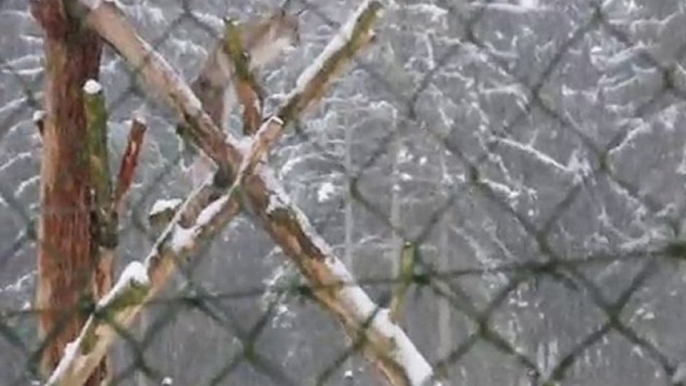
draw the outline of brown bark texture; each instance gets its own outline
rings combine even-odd
[[[84,109],[83,86],[88,79],[97,79],[102,46],[99,37],[85,28],[80,21],[70,17],[67,9],[68,1],[56,0],[45,0],[31,2],[31,13],[44,30],[44,47],[46,64],[45,105],[46,117],[43,136],[43,154],[41,170],[41,212],[38,249],[38,284],[36,305],[40,311],[39,322],[41,336],[46,342],[41,360],[41,369],[45,375],[50,374],[62,357],[65,345],[76,337],[88,315],[88,310],[83,305],[93,300],[93,276],[98,270],[92,249],[92,228],[89,166],[85,143],[87,124]],[[97,385],[107,371],[102,365],[85,385]]]

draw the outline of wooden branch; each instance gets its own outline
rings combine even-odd
[[[146,268],[151,286],[145,298],[150,297],[163,286],[173,269],[175,261],[185,261],[202,241],[213,236],[240,210],[237,185],[243,182],[242,189],[267,230],[288,256],[293,259],[312,285],[316,298],[341,321],[350,335],[365,337],[364,352],[371,361],[393,385],[419,385],[432,379],[432,369],[400,328],[388,320],[388,311],[375,312],[379,309],[354,282],[339,260],[335,257],[326,243],[315,233],[303,213],[290,204],[288,198],[270,171],[266,169],[259,173],[251,173],[259,154],[266,151],[271,140],[255,140],[243,161],[236,140],[227,135],[221,143],[210,143],[210,139],[220,139],[219,131],[206,114],[196,109],[198,103],[194,96],[184,91],[184,86],[169,82],[180,78],[156,55],[145,51],[147,45],[140,40],[109,3],[94,6],[86,21],[135,66],[143,64],[140,53],[156,58],[155,65],[146,64],[141,72],[158,93],[162,94],[195,133],[200,147],[219,163],[241,172],[229,191],[205,207],[191,227],[181,227],[181,220],[188,205],[204,186],[197,190],[163,233],[151,254],[146,260]],[[284,117],[292,119],[320,96],[332,78],[338,66],[319,66],[309,69],[311,75],[300,78],[305,80],[292,95],[298,102],[289,101],[281,119],[270,119],[261,130],[266,138],[277,138],[285,122]],[[97,349],[65,366],[84,372],[85,361],[95,362],[93,356],[104,355],[115,333],[106,323],[100,325],[102,334],[110,339],[98,339],[93,343]],[[356,32],[361,20],[375,19],[380,7],[378,2],[366,2],[344,28],[351,26],[352,33],[342,35],[360,39],[371,34]],[[131,311],[121,317],[123,321],[132,319],[135,312]],[[349,45],[339,43],[341,50]],[[340,61],[349,55],[339,55]],[[121,38],[128,35],[131,39]],[[329,54],[337,55],[338,51]]]
[[[83,86],[84,96],[84,108],[87,126],[86,145],[86,153],[89,166],[92,196],[91,200],[92,224],[91,232],[92,242],[91,252],[94,258],[95,266],[92,277],[95,300],[100,299],[111,290],[112,286],[113,265],[115,260],[115,250],[118,243],[118,216],[110,210],[112,203],[112,182],[109,166],[109,159],[107,143],[107,133],[108,112],[106,108],[102,88],[97,81],[90,79]],[[107,383],[112,374],[112,365],[109,357],[101,361],[101,381]]]
[[[239,213],[241,207],[237,188],[234,184],[226,195],[208,205],[197,217],[197,222],[190,227],[182,227],[181,221],[191,202],[196,200],[195,195],[199,193],[200,189],[189,197],[161,235],[143,264],[136,268],[138,280],[143,286],[132,286],[130,277],[123,274],[118,281],[114,288],[131,288],[124,291],[114,291],[106,298],[121,306],[108,308],[110,302],[105,299],[101,307],[106,309],[107,318],[103,317],[101,309],[89,318],[84,329],[45,386],[80,386],[107,351],[116,338],[118,329],[125,329],[129,327],[144,305],[162,290],[180,262],[187,263],[203,242],[213,237]]]
[[[101,86],[97,81],[91,79],[87,81],[84,87],[84,106],[86,114],[87,128],[87,158],[89,165],[93,196],[92,201],[95,225],[96,230],[94,236],[96,244],[103,248],[115,248],[117,243],[117,219],[110,211],[112,204],[112,187],[107,144],[107,125],[108,115]]]
[[[118,213],[121,206],[123,197],[131,186],[137,165],[140,151],[147,128],[142,117],[135,117],[132,122],[131,128],[128,136],[127,145],[121,161],[118,175],[116,189],[111,208],[113,212]]]
[[[231,135],[220,131],[209,115],[203,111],[201,103],[181,77],[149,44],[140,38],[114,1],[81,0],[81,5],[86,8],[83,12],[85,24],[97,32],[104,40],[115,48],[143,78],[153,91],[159,95],[178,115],[180,120],[189,126],[188,137],[200,148],[225,172],[232,172],[231,164],[240,164],[241,154],[237,147],[226,144],[235,144],[236,140]]]
[[[296,87],[287,99],[289,102],[279,110],[278,116],[285,122],[289,122],[302,113],[307,108],[314,105],[328,90],[332,82],[336,77],[354,57],[356,53],[364,48],[374,41],[374,31],[370,28],[377,19],[382,8],[380,2],[367,0],[362,7],[358,8],[357,13],[346,22],[314,62],[301,74],[296,83]]]

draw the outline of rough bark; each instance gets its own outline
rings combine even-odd
[[[46,62],[45,107],[46,115],[43,127],[43,154],[41,170],[41,211],[38,252],[38,287],[36,305],[41,310],[39,321],[41,336],[48,341],[42,354],[41,368],[45,374],[51,373],[62,356],[65,345],[77,336],[86,318],[88,310],[81,306],[93,299],[92,276],[98,265],[93,259],[91,236],[90,188],[89,163],[86,158],[86,144],[83,140],[86,136],[87,124],[84,111],[83,86],[88,78],[97,79],[102,46],[97,35],[85,29],[81,23],[68,15],[65,2],[58,0],[45,0],[31,2],[31,12],[45,32],[44,47]],[[106,371],[102,369],[95,371],[86,384],[95,386]]]

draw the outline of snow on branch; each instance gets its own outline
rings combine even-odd
[[[233,146],[226,146],[227,143],[235,143],[235,139],[217,128],[210,117],[203,110],[200,102],[188,85],[164,58],[137,34],[115,2],[93,2],[81,0],[81,4],[88,9],[84,18],[87,25],[98,33],[104,40],[115,48],[143,78],[153,91],[175,110],[181,120],[185,121],[192,128],[190,135],[194,140],[220,168],[230,170],[229,165],[232,161],[238,163],[240,158],[240,152]]]
[[[163,59],[138,37],[113,3],[99,3],[86,16],[86,23],[94,29],[137,69],[158,94],[162,95],[190,128],[195,142],[218,164],[239,172],[235,182],[226,194],[208,203],[189,226],[181,226],[182,220],[190,205],[211,182],[207,182],[188,199],[163,232],[144,265],[151,284],[142,302],[127,308],[128,313],[115,313],[111,319],[126,327],[140,308],[143,301],[158,293],[174,269],[176,262],[185,262],[202,242],[218,233],[240,209],[237,185],[242,183],[241,190],[274,240],[299,267],[312,286],[315,296],[346,327],[346,331],[354,337],[364,336],[363,349],[366,356],[392,385],[415,386],[434,383],[432,369],[400,327],[390,321],[387,311],[373,312],[378,309],[359,286],[354,283],[351,276],[326,243],[313,229],[300,210],[291,205],[280,184],[266,167],[253,174],[252,169],[286,124],[323,95],[329,83],[355,51],[371,41],[373,36],[369,29],[381,7],[377,1],[367,1],[358,10],[316,62],[300,79],[286,106],[279,111],[279,119],[270,119],[263,125],[244,158],[236,140],[220,131],[204,111],[190,89]],[[101,328],[109,332],[110,340],[98,339],[91,343],[102,358],[115,333],[110,324],[99,322]],[[85,374],[82,365],[75,365]]]
[[[375,36],[371,27],[378,18],[383,5],[377,1],[367,0],[362,3],[315,60],[298,78],[295,88],[288,97],[289,102],[279,111],[278,116],[286,122],[301,114],[305,109],[324,95],[332,81],[343,69],[346,64],[352,60],[356,53],[371,43]]]
[[[278,181],[269,168],[262,168],[259,178],[250,179],[245,189],[253,207],[266,229],[282,249],[298,266],[308,280],[317,300],[336,316],[353,338],[363,336],[364,340],[362,346],[364,354],[386,378],[391,385],[416,386],[441,385],[436,379],[431,366],[416,348],[406,334],[396,323],[392,322],[387,309],[380,309],[356,283],[341,261],[334,254],[331,248],[317,233],[302,212],[292,204]]]
[[[187,228],[180,225],[182,217],[189,208],[189,203],[194,201],[197,191],[189,197],[158,239],[152,250],[143,263],[137,262],[132,263],[126,268],[113,288],[98,304],[97,310],[86,322],[79,337],[69,346],[46,386],[80,386],[85,382],[104,356],[120,330],[128,328],[146,302],[158,294],[164,287],[179,262],[186,262],[203,242],[217,234],[240,210],[240,203],[236,196],[237,189],[233,188],[227,193],[206,207],[200,214],[196,223],[192,226]]]
[[[143,264],[136,262],[129,264],[111,291],[102,298],[98,305],[96,313],[90,317],[78,338],[65,348],[65,354],[46,386],[77,386],[82,385],[107,351],[117,334],[117,330],[128,327],[145,303],[162,289],[175,269],[177,263],[187,261],[204,241],[213,237],[225,227],[240,211],[239,186],[255,166],[260,154],[265,154],[260,141],[253,141],[253,145],[244,158],[237,179],[226,193],[206,206],[198,215],[194,225],[187,227],[181,226],[181,221],[204,186],[198,189],[184,203],[163,232]],[[270,132],[283,123],[274,117],[266,122],[260,132]],[[106,318],[102,315],[106,311]]]
[[[86,322],[77,338],[65,346],[64,355],[44,386],[78,386],[84,383],[106,354],[109,346],[117,336],[115,324],[122,327],[127,326],[135,315],[137,310],[142,304],[141,299],[145,298],[150,289],[150,283],[146,269],[140,262],[132,262],[125,268],[117,282],[107,295],[98,302],[95,312]]]

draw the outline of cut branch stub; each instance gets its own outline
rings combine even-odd
[[[139,155],[147,128],[140,116],[133,119],[128,137],[126,148],[120,164],[115,195],[113,200],[112,207],[112,212],[119,212],[119,208],[122,204],[123,197],[130,187],[134,177]]]

